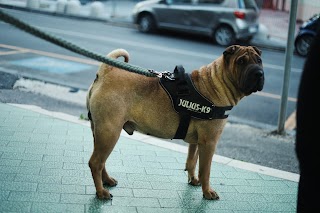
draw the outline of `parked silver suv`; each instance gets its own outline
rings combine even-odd
[[[133,21],[141,32],[147,33],[154,32],[158,29],[166,29],[204,35],[212,37],[217,44],[224,46],[228,46],[232,44],[237,40],[244,40],[249,41],[257,33],[259,24],[258,22],[259,14],[260,13],[255,0],[146,0],[136,4],[132,12]]]

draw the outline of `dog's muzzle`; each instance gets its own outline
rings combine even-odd
[[[245,73],[246,73],[245,80],[242,89],[245,94],[245,95],[249,95],[252,93],[262,90],[264,85],[264,72],[261,66],[260,66],[256,64],[253,64],[249,65]]]

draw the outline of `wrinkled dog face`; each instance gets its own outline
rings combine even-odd
[[[247,96],[254,92],[261,91],[264,85],[264,74],[261,57],[261,51],[257,47],[251,46],[245,48],[241,48],[237,44],[226,49],[223,54],[225,58],[225,62],[227,67],[235,73],[231,75],[230,74],[231,78],[237,78],[231,81],[236,82],[237,88]],[[233,67],[233,69],[230,68]]]

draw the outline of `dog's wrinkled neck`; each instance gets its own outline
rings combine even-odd
[[[214,62],[208,66],[204,66],[199,69],[192,72],[191,77],[197,89],[205,96],[217,106],[231,106],[229,105],[235,106],[240,101],[243,96],[236,89],[231,81],[227,77],[224,73],[220,71],[224,69],[219,65],[219,63]]]

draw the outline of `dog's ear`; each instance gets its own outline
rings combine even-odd
[[[239,50],[239,45],[233,45],[228,47],[227,47],[223,53],[223,54],[225,57],[229,55],[231,55],[235,53],[238,48]]]
[[[224,59],[225,63],[228,63],[230,58],[240,47],[239,45],[233,45],[228,47],[227,47],[223,53],[223,57],[226,59]]]
[[[262,51],[255,46],[252,46],[252,47],[259,56],[261,56],[262,52]]]

